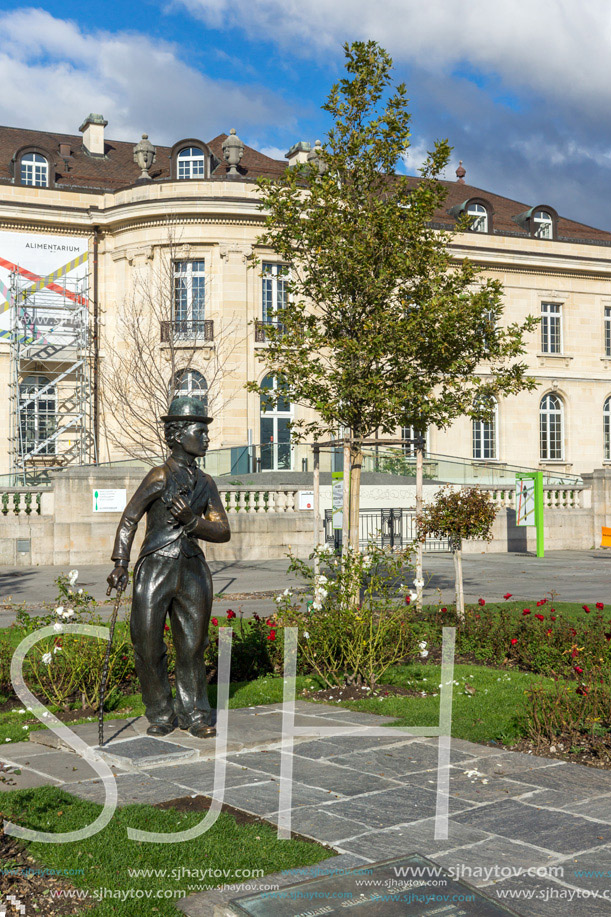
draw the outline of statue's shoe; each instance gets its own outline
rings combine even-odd
[[[161,724],[152,724],[148,727],[147,731],[147,735],[159,737],[162,737],[167,735],[174,731],[176,727],[175,723],[172,724],[168,723],[163,723]]]
[[[216,728],[205,723],[195,723],[189,727],[189,733],[195,737],[202,738],[211,738],[216,736]]]

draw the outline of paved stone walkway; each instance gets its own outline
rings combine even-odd
[[[411,737],[402,730],[388,729],[388,737],[296,738],[293,753],[292,830],[328,846],[342,856],[324,864],[330,868],[365,864],[414,852],[425,855],[495,899],[512,892],[522,897],[505,897],[503,901],[524,917],[589,917],[611,913],[611,773],[458,740],[452,742],[448,840],[435,840],[437,739]],[[229,739],[226,761],[225,803],[278,824],[281,705],[229,710]],[[156,803],[187,795],[210,795],[214,785],[215,740],[197,740],[179,730],[164,740],[192,751],[191,759],[140,768],[128,765],[115,767],[120,806],[134,802]],[[87,763],[62,747],[50,731],[32,732],[30,742],[7,744],[0,752],[4,765],[2,789],[55,784],[84,799],[103,802],[103,785]],[[391,719],[298,700],[296,726],[384,725]],[[215,891],[194,895],[179,905],[189,917],[231,914],[227,903],[236,893]],[[121,742],[142,734],[147,724],[142,719],[105,724],[111,750],[120,749]],[[97,743],[97,725],[93,723],[74,728],[90,744]],[[277,878],[280,885],[296,881],[294,876]],[[531,870],[531,874],[514,875],[520,870]]]

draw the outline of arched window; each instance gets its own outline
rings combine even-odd
[[[498,407],[496,401],[493,401],[492,408],[492,413],[489,419],[482,420],[478,419],[473,419],[472,424],[472,453],[474,459],[481,459],[494,460],[498,458],[497,441],[497,427]]]
[[[549,393],[542,398],[540,405],[540,460],[563,460],[563,443],[563,405],[561,399],[553,393]]]
[[[19,387],[19,450],[21,455],[35,454],[40,455],[52,455],[56,453],[56,440],[51,439],[56,430],[56,391],[55,387],[48,378],[42,375],[32,375],[24,378]]]
[[[290,470],[292,457],[289,424],[292,417],[292,409],[290,401],[283,393],[286,388],[286,383],[269,373],[263,380],[262,387],[272,392],[281,394],[276,404],[272,405],[270,398],[263,393],[260,397],[260,424],[261,470]]]
[[[177,160],[177,175],[178,179],[204,178],[206,170],[205,165],[205,155],[203,150],[197,147],[185,147],[178,153]]]
[[[547,239],[553,239],[553,219],[551,214],[544,210],[534,210],[533,219],[534,226],[533,231],[533,235],[538,238]]]
[[[181,371],[176,374],[173,390],[172,397],[187,396],[196,397],[204,403],[206,410],[208,410],[208,385],[206,379],[198,370],[191,369]]]
[[[47,160],[43,155],[33,152],[23,154],[20,161],[20,180],[22,185],[44,187],[48,187],[49,181],[49,165]]]
[[[473,232],[477,232],[488,233],[488,213],[486,208],[480,203],[473,202],[468,205],[467,213],[472,219],[470,230]]]
[[[605,400],[603,411],[603,430],[604,452],[604,461],[611,461],[611,396]]]

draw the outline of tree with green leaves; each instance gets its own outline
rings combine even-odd
[[[363,441],[377,433],[393,436],[401,426],[446,428],[461,414],[485,419],[492,398],[535,387],[519,357],[524,351],[524,334],[535,328],[535,318],[503,326],[502,286],[496,281],[482,278],[479,269],[467,259],[458,259],[451,247],[453,232],[434,225],[447,193],[439,179],[452,151],[446,140],[437,142],[429,153],[417,179],[398,172],[411,140],[405,85],[393,83],[391,58],[376,42],[345,44],[346,74],[332,89],[324,108],[333,118],[326,140],[306,164],[288,168],[280,179],[260,179],[259,187],[266,225],[258,243],[273,249],[286,265],[288,297],[266,334],[268,345],[262,355],[267,369],[285,382],[277,396],[315,410],[316,420],[292,422],[293,438],[325,437],[343,428],[350,436],[350,541],[358,550],[358,522]],[[275,394],[252,382],[248,386],[273,400]]]

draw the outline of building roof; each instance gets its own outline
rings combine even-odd
[[[139,177],[140,171],[133,158],[134,142],[105,140],[105,157],[93,157],[84,150],[82,136],[0,126],[0,197],[2,184],[13,183],[14,159],[16,154],[25,147],[33,147],[47,152],[52,159],[56,188],[71,190],[114,191],[133,185]],[[442,181],[449,193],[442,209],[436,216],[436,223],[450,227],[454,224],[454,217],[447,211],[461,206],[474,197],[489,203],[493,212],[493,234],[529,237],[528,228],[514,219],[533,206],[457,181]],[[273,159],[246,145],[238,168],[241,176],[247,180],[281,175],[287,167],[286,161]],[[561,240],[611,245],[611,233],[559,216],[556,229],[556,239]],[[162,181],[171,179],[170,163],[171,147],[156,145],[156,161],[148,172],[153,181]],[[221,134],[206,143],[216,160],[210,180],[224,180],[229,168],[223,158],[222,144],[228,134]],[[70,147],[70,155],[66,160],[60,153],[60,144]],[[411,179],[415,185],[419,179],[415,177]]]

